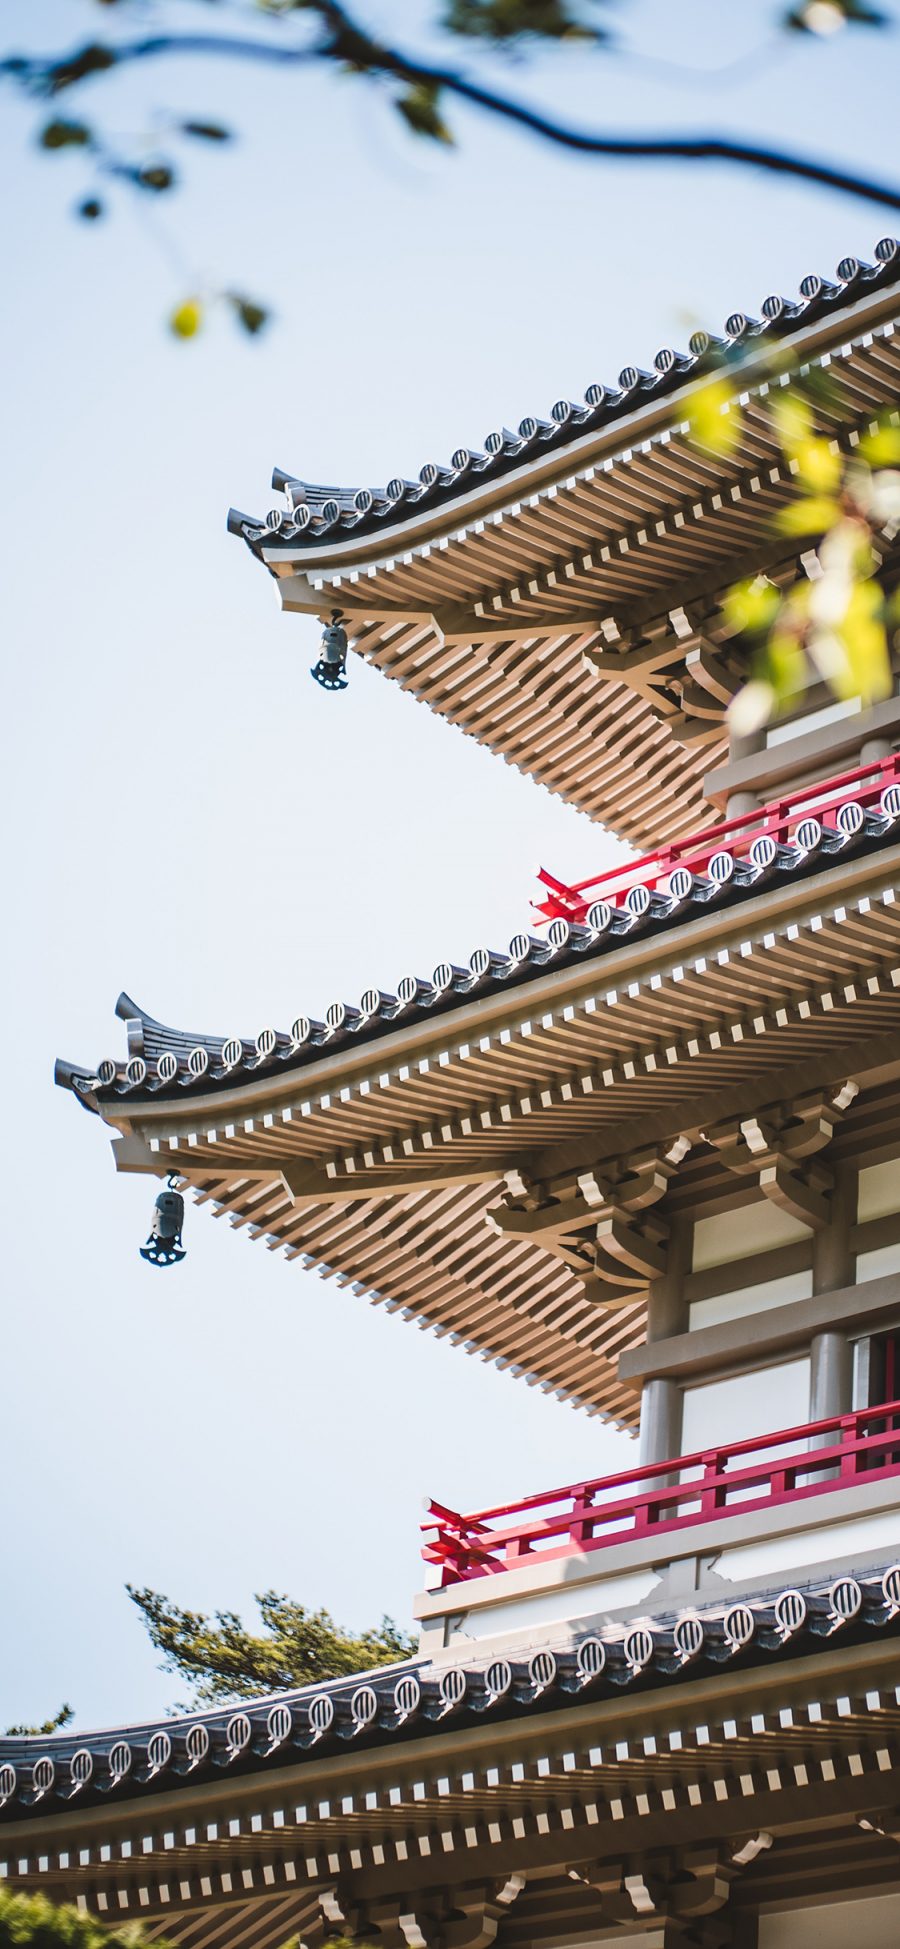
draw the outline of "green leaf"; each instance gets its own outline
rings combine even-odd
[[[43,127],[38,138],[41,147],[50,151],[72,146],[82,147],[89,144],[92,138],[90,129],[83,123],[61,118],[54,118]]]
[[[244,329],[251,335],[256,335],[265,327],[270,315],[268,309],[236,293],[227,293],[226,295]]]
[[[470,39],[483,39],[498,45],[507,45],[519,39],[538,38],[561,41],[587,40],[599,43],[609,38],[604,29],[591,23],[581,14],[573,12],[562,0],[451,0],[445,9],[441,24],[445,31]]]
[[[167,191],[174,186],[177,179],[174,171],[169,164],[162,163],[142,165],[134,173],[134,179],[140,187],[158,193]]]
[[[100,43],[89,43],[71,56],[55,64],[47,73],[46,84],[50,94],[58,93],[92,75],[104,72],[116,64],[118,57],[113,47]]]
[[[431,138],[452,146],[455,138],[439,113],[440,89],[432,84],[420,83],[413,86],[403,95],[397,98],[396,107],[411,129],[417,134]]]
[[[196,138],[217,143],[224,143],[232,140],[232,132],[222,125],[211,122],[189,120],[179,125],[181,133]]]
[[[176,337],[186,340],[195,337],[203,325],[203,306],[198,299],[188,299],[176,308],[169,318],[170,329]]]

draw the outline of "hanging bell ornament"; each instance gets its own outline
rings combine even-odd
[[[181,1262],[186,1255],[182,1242],[182,1230],[184,1215],[184,1199],[175,1187],[179,1180],[173,1175],[167,1179],[168,1188],[160,1192],[156,1199],[150,1233],[144,1247],[140,1248],[140,1256],[152,1266],[165,1267]]]
[[[340,611],[334,610],[331,621],[324,629],[321,641],[319,660],[310,673],[315,681],[327,690],[340,690],[347,687],[346,664],[348,645],[347,633],[342,624]]]

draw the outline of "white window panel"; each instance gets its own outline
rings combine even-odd
[[[698,1221],[694,1227],[693,1250],[693,1270],[700,1270],[736,1261],[755,1253],[811,1237],[810,1229],[768,1200],[761,1198],[752,1204]]]
[[[856,1260],[856,1284],[865,1283],[888,1274],[900,1271],[900,1241],[887,1246],[859,1254]]]
[[[786,1304],[811,1298],[813,1290],[813,1270],[807,1269],[691,1303],[689,1310],[689,1330],[693,1331],[768,1310]]]
[[[865,1222],[900,1211],[900,1159],[892,1159],[887,1162],[862,1169],[859,1175],[859,1193],[857,1214],[859,1222]]]

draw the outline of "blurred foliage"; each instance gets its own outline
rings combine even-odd
[[[69,1704],[64,1703],[55,1715],[38,1725],[16,1725],[5,1728],[7,1736],[33,1736],[38,1737],[52,1734],[68,1725],[74,1716],[73,1710]]]
[[[125,64],[181,51],[213,56],[218,46],[231,58],[329,64],[341,72],[365,77],[380,86],[407,129],[417,137],[452,147],[454,138],[445,107],[448,96],[475,101],[482,110],[506,117],[551,140],[599,153],[617,149],[614,137],[589,137],[453,68],[430,64],[411,50],[391,45],[337,0],[194,0],[204,27],[195,33],[184,25],[186,0],[92,0],[92,6],[140,29],[137,38],[91,38],[65,54],[11,53],[0,61],[0,74],[36,101],[53,99],[97,81]],[[621,29],[636,0],[618,0],[612,32],[613,0],[419,0],[419,23],[474,51],[518,56],[553,45],[597,48],[608,55],[631,54]],[[179,173],[170,154],[143,154],[149,144],[157,150],[159,115],[152,130],[113,140],[100,122],[55,116],[39,129],[36,141],[45,152],[82,151],[94,177],[72,205],[77,216],[91,224],[106,216],[111,204],[100,192],[105,179],[157,198],[179,186]],[[675,138],[625,138],[633,153],[715,155],[823,181],[822,163],[717,137],[691,139],[686,149]],[[778,11],[775,20],[784,33],[827,36],[845,27],[881,27],[891,24],[886,13],[862,0],[801,0]],[[200,281],[190,277],[187,296],[169,314],[170,329],[178,340],[196,339],[212,311],[225,308],[248,335],[257,336],[269,318],[266,305],[203,284],[199,297],[190,291]],[[183,119],[163,113],[167,147],[186,140],[223,147],[234,132],[216,117],[200,114]],[[900,207],[899,193],[839,171],[828,176],[833,185]]]
[[[247,1629],[237,1614],[220,1610],[211,1616],[182,1609],[157,1592],[127,1588],[142,1615],[152,1642],[163,1655],[163,1668],[174,1671],[191,1684],[191,1705],[207,1705],[265,1695],[334,1677],[349,1676],[409,1657],[414,1643],[386,1617],[379,1626],[355,1636],[337,1625],[326,1610],[312,1611],[272,1591],[256,1596],[263,1627],[257,1634]]]
[[[496,45],[507,45],[532,38],[602,42],[610,39],[607,30],[591,22],[584,9],[574,11],[562,0],[450,0],[439,20],[446,31],[465,38],[486,40]]]
[[[724,602],[724,623],[750,650],[751,678],[732,708],[732,727],[745,732],[785,709],[810,682],[823,678],[839,696],[859,695],[867,702],[887,694],[890,684],[890,617],[878,579],[881,544],[900,521],[900,458],[896,425],[883,424],[848,457],[816,430],[816,388],[827,387],[827,378],[813,373],[774,390],[770,412],[798,491],[777,516],[778,531],[817,546],[806,557],[807,577],[784,591],[763,580],[737,586]],[[481,107],[528,121],[531,112],[448,69],[434,68],[382,39],[334,0],[196,0],[203,13],[266,17],[265,23],[305,22],[310,38],[280,43],[285,59],[325,63],[382,84],[406,127],[417,137],[450,145],[454,138],[443,107],[449,93],[477,100]],[[608,27],[612,0],[432,0],[431,24],[469,47],[514,55],[538,44],[591,44],[608,52],[621,46]],[[187,36],[181,26],[137,42],[92,39],[64,57],[13,55],[0,63],[2,73],[36,99],[55,99],[131,60],[187,45],[214,53],[216,36]],[[143,196],[162,197],[178,186],[179,174],[168,154],[124,155],[93,122],[57,115],[44,122],[36,140],[45,151],[86,153],[100,177],[113,178]],[[166,1655],[177,1659],[174,1646],[203,1638],[240,1663],[239,1643],[254,1657],[272,1653],[271,1642],[250,1638],[237,1619],[223,1612],[216,1627],[145,1592],[150,1627],[166,1635]],[[721,455],[731,455],[740,440],[740,412],[725,370],[713,371],[693,393],[690,420],[695,441]],[[198,284],[169,313],[169,330],[181,342],[196,339],[214,307],[226,308],[249,336],[258,337],[269,317],[267,306],[233,289],[208,290]],[[778,13],[783,32],[826,37],[847,28],[884,29],[891,18],[866,0],[801,0]],[[260,1602],[269,1636],[317,1628],[321,1638],[350,1643],[327,1616],[290,1607],[291,1623],[271,1593]],[[214,116],[165,117],[168,140],[228,145],[233,132]],[[168,22],[172,0],[95,0],[95,4],[139,19]],[[96,223],[108,207],[99,194],[90,192],[75,205],[81,219]],[[260,56],[260,40],[226,37],[230,53],[249,59]],[[566,129],[531,116],[530,125],[555,139],[567,140]],[[897,203],[897,195],[870,184],[863,192]],[[279,59],[279,47],[269,43],[267,56]],[[618,0],[617,26],[628,2]]]
[[[419,83],[397,99],[397,109],[412,131],[417,134],[429,136],[452,146],[454,139],[439,110],[440,90],[434,85]]]
[[[721,603],[726,635],[743,640],[749,654],[749,679],[729,709],[731,732],[742,737],[760,729],[768,721],[797,707],[809,685],[823,680],[839,700],[858,697],[868,706],[892,691],[891,640],[900,618],[878,579],[885,547],[900,529],[900,414],[875,422],[848,452],[816,430],[816,408],[833,397],[828,374],[815,369],[800,376],[791,370],[789,354],[783,350],[774,355],[781,382],[768,396],[768,411],[796,491],[774,518],[775,532],[815,544],[804,555],[805,575],[784,588],[763,575],[734,584]],[[689,402],[690,435],[697,444],[728,457],[741,438],[741,412],[723,375],[698,385]]]
[[[881,10],[863,4],[861,0],[804,0],[803,4],[791,8],[784,17],[783,24],[790,29],[827,36],[839,31],[842,26],[849,23],[879,27],[889,25],[889,17]]]
[[[203,305],[198,299],[187,299],[174,309],[170,317],[170,329],[177,338],[184,339],[193,338],[201,328],[203,320]]]
[[[0,1882],[0,1949],[138,1949],[150,1940],[139,1922],[110,1928],[71,1904],[55,1905],[44,1896],[15,1893]],[[170,1949],[161,1937],[154,1941],[154,1949]]]
[[[717,454],[727,456],[733,451],[739,432],[737,416],[732,413],[733,389],[723,375],[704,380],[693,390],[690,398],[689,417],[692,436],[697,445],[708,447]]]

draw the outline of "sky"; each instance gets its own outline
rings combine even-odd
[[[3,408],[0,469],[2,582],[3,1118],[0,1725],[42,1718],[68,1699],[81,1727],[136,1720],[169,1710],[185,1689],[163,1672],[123,1586],[149,1585],[192,1609],[253,1611],[253,1593],[273,1587],[361,1629],[387,1612],[407,1626],[422,1573],[418,1552],[423,1497],[468,1509],[632,1464],[629,1440],[299,1268],[189,1207],[184,1266],[158,1275],[140,1260],[156,1182],[114,1175],[106,1131],[51,1081],[55,1055],[90,1064],[124,1049],[113,1007],[121,986],[156,1017],[193,1031],[252,1034],[484,946],[502,948],[528,918],[537,864],[578,879],[626,855],[618,843],[359,663],[338,697],[311,684],[317,624],[280,613],[273,584],[224,526],[229,503],[264,515],[273,463],[313,481],[376,485],[551,405],[742,309],[873,247],[898,221],[870,204],[721,167],[591,163],[454,108],[455,149],[417,143],[377,90],[318,69],[287,74],[183,57],[114,76],[66,103],[158,152],[166,115],[221,117],[242,131],[230,150],[182,149],[183,189],[150,207],[117,188],[108,221],[85,227],[70,212],[92,183],[81,155],[36,150],[41,109],[0,93]],[[823,41],[775,34],[778,9],[754,0],[619,0],[601,11],[633,45],[631,57],[569,49],[484,72],[592,127],[738,130],[894,178],[898,35],[854,31]],[[121,26],[123,13],[82,0],[5,0],[5,47],[61,49]],[[269,330],[250,341],[221,310],[191,343],[175,342],[165,319],[183,299],[230,286],[273,306]],[[366,18],[424,44],[425,0],[359,1]]]

